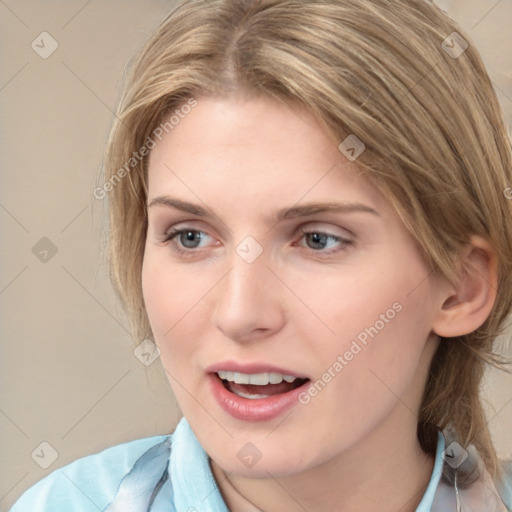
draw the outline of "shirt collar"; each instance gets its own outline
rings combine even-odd
[[[182,418],[175,430],[172,437],[172,445],[169,471],[174,493],[175,507],[177,511],[190,511],[229,512],[225,504],[210,467],[208,455],[200,444],[185,418]]]
[[[438,431],[438,441],[434,465],[430,481],[422,499],[415,512],[430,512],[443,470],[444,459],[443,458],[443,453],[445,449],[445,439],[442,433]]]

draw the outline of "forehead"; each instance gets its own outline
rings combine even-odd
[[[338,144],[321,127],[313,116],[299,107],[291,107],[266,98],[216,98],[198,97],[196,105],[157,143],[150,156],[149,175],[149,197],[170,193],[191,200],[201,200],[208,204],[244,205],[245,209],[264,205],[268,206],[325,199],[356,200],[371,201],[375,207],[385,201],[375,188],[362,176],[356,162],[350,162],[338,149]]]

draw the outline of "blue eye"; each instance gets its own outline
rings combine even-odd
[[[311,232],[304,235],[310,248],[315,249],[325,249],[328,243],[329,239],[333,240],[338,241],[337,237],[332,236],[325,233],[321,233]],[[310,245],[309,244],[313,244],[313,247]]]
[[[307,246],[315,252],[326,254],[337,252],[353,244],[352,241],[344,238],[327,233],[318,231],[308,231],[302,230],[303,237],[306,241]],[[335,245],[341,246],[340,248],[332,250],[326,250],[337,246]]]
[[[179,241],[184,247],[188,249],[192,249],[197,248],[199,243],[201,242],[202,236],[202,232],[192,230],[184,229],[186,230],[181,230],[173,234],[170,238],[170,240],[174,239],[175,237],[179,236]]]
[[[172,232],[163,240],[163,243],[172,242],[173,250],[179,254],[182,255],[192,254],[194,249],[198,248],[203,239],[208,236],[205,232],[188,228],[176,229],[173,228]],[[180,246],[184,247],[186,249],[182,249]],[[179,244],[174,240],[178,240]]]
[[[200,230],[185,227],[181,228],[173,228],[163,241],[164,244],[170,242],[171,250],[182,256],[195,256],[199,252],[195,249],[202,249],[206,247],[205,245],[201,246],[201,242],[205,241],[210,235]],[[320,256],[328,256],[343,250],[354,244],[354,241],[335,235],[319,231],[307,231],[303,229],[301,231],[302,235],[301,240],[305,240],[307,248],[313,253]]]

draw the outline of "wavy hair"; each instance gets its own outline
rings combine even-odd
[[[352,133],[367,147],[357,160],[358,167],[389,200],[422,250],[434,274],[452,281],[457,277],[457,256],[473,234],[486,238],[499,256],[497,298],[487,321],[472,334],[442,340],[432,362],[418,418],[418,438],[425,452],[434,452],[438,429],[450,428],[462,446],[474,444],[494,477],[500,470],[479,394],[486,363],[504,367],[492,346],[502,331],[512,303],[512,201],[506,197],[512,183],[512,150],[506,122],[481,57],[468,35],[442,10],[427,0],[184,0],[156,29],[131,65],[107,147],[100,191],[109,201],[107,249],[110,279],[129,317],[135,342],[152,336],[143,301],[141,275],[147,225],[147,158],[159,126],[177,108],[207,95],[217,97],[243,92],[306,108],[316,117],[337,145]]]

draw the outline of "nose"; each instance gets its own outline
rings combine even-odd
[[[216,305],[213,317],[213,323],[226,337],[241,343],[265,338],[280,331],[285,323],[285,311],[283,286],[268,266],[268,260],[263,254],[250,264],[234,252],[231,262],[231,269],[217,287]]]

